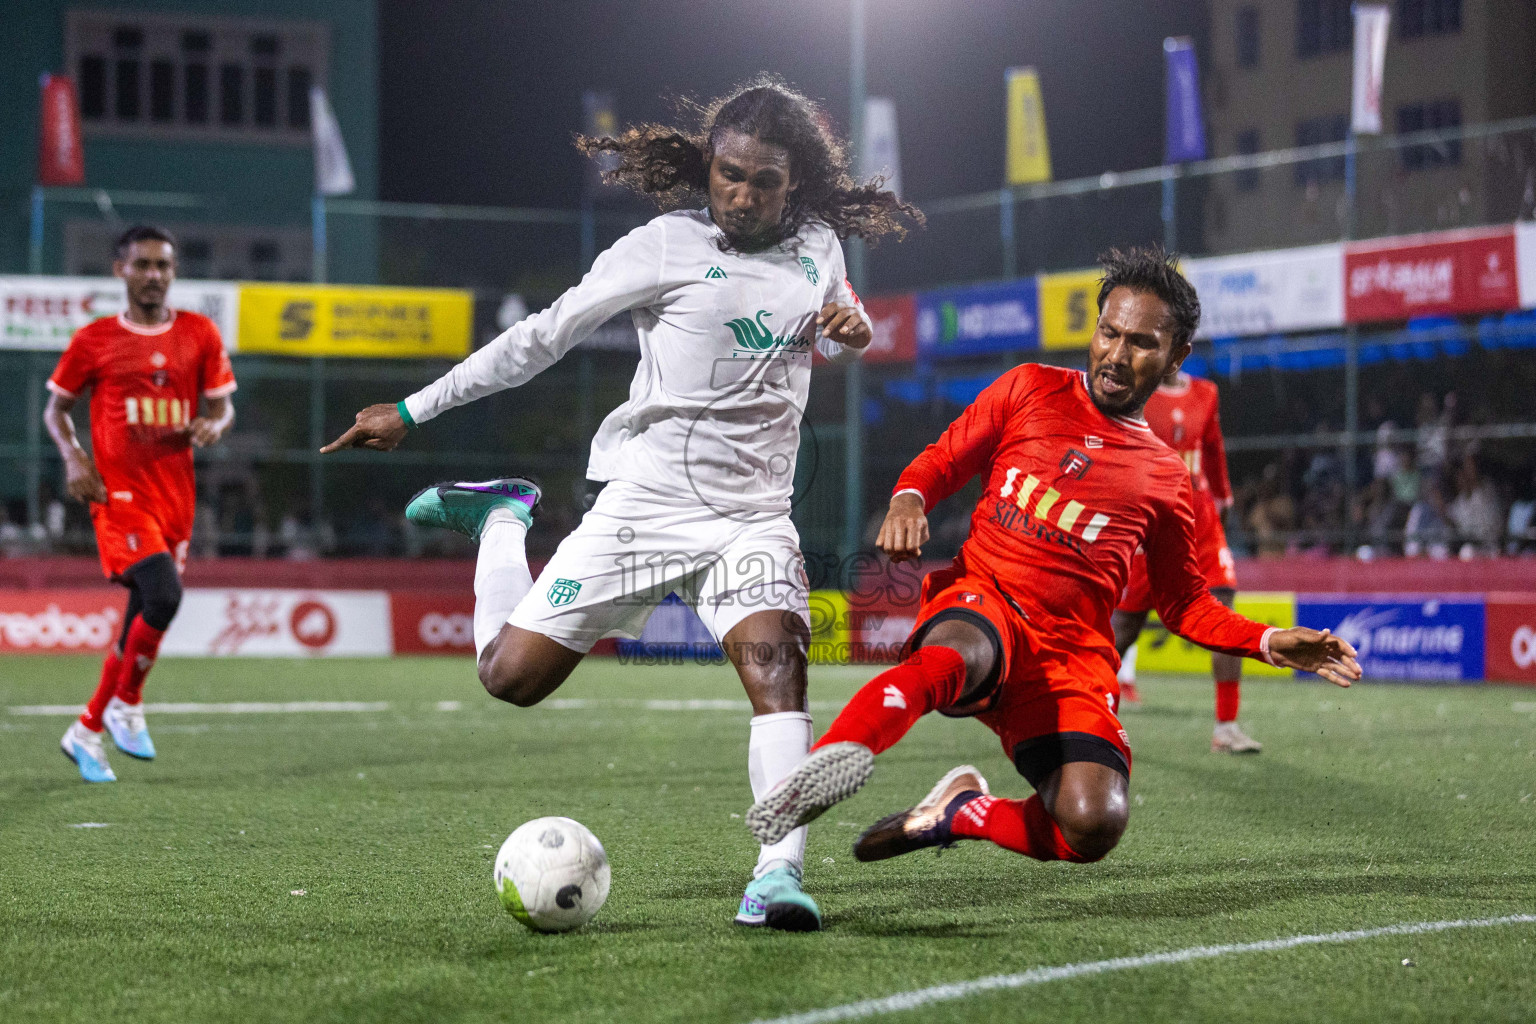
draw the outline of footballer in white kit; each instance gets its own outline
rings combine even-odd
[[[674,203],[707,195],[707,208],[670,211],[631,232],[598,257],[587,275],[546,310],[526,318],[432,384],[396,403],[370,406],[327,451],[352,446],[391,450],[413,429],[449,409],[530,380],[612,317],[630,312],[642,351],[628,400],[606,417],[593,440],[587,476],[606,484],[576,530],[564,539],[536,583],[528,570],[523,544],[541,493],[534,482],[519,477],[431,486],[413,498],[406,515],[415,522],[454,529],[479,540],[474,628],[481,682],[492,695],[521,706],[535,704],[557,688],[599,639],[638,636],[654,608],[672,592],[691,605],[736,667],[751,703],[748,775],[758,799],[803,759],[813,738],[806,696],[807,582],[789,506],[814,348],[834,363],[858,358],[872,336],[860,302],[847,282],[840,237],[905,233],[901,218],[922,219],[877,182],[858,184],[848,175],[846,154],[811,101],[776,80],[763,79],[704,109],[701,129],[692,133],[653,126],[629,129],[616,138],[581,139],[584,151],[616,153],[619,165],[608,177]],[[805,828],[763,848],[735,919],[744,924],[802,931],[820,928],[820,910],[802,888]]]

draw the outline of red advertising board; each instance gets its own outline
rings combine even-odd
[[[122,616],[126,592],[115,587],[59,590],[0,590],[0,653],[79,653],[104,651],[115,642],[122,626]]]
[[[475,599],[471,590],[449,590],[392,591],[390,600],[394,653],[399,654],[474,654],[473,617]]]
[[[1421,315],[1466,314],[1519,309],[1515,239],[1512,226],[1436,233],[1352,244],[1345,251],[1345,317],[1351,323],[1402,320]]]
[[[865,311],[871,323],[873,338],[863,357],[864,362],[913,362],[916,357],[916,298],[911,293],[891,296],[878,296],[863,299]],[[823,361],[818,353],[815,358],[819,362]]]
[[[1494,595],[1488,597],[1486,607],[1486,644],[1485,673],[1488,680],[1536,684],[1536,595]]]

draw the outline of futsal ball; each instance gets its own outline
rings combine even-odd
[[[553,816],[535,819],[518,827],[502,845],[495,860],[494,881],[504,908],[531,930],[541,932],[571,931],[590,921],[604,904],[610,886],[610,867],[602,845],[589,829],[570,818]]]

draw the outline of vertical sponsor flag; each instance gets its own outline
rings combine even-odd
[[[1166,127],[1165,164],[1204,160],[1207,155],[1197,60],[1193,42],[1189,37],[1169,37],[1163,43],[1166,61]]]
[[[612,93],[587,91],[583,95],[584,132],[590,137],[617,137],[618,125]],[[621,158],[616,153],[603,153],[590,160],[586,180],[586,187],[590,191],[602,186],[604,173],[617,168]]]
[[[85,179],[80,117],[75,87],[72,78],[63,75],[43,74],[40,80],[41,101],[37,183],[43,186],[65,186],[82,184]]]
[[[1019,185],[1050,181],[1052,176],[1045,118],[1039,78],[1034,67],[1008,69],[1006,77],[1006,175],[1008,185]]]
[[[1381,104],[1385,57],[1391,13],[1385,4],[1353,4],[1354,34],[1351,130],[1354,134],[1379,134],[1382,130]]]
[[[339,125],[323,88],[314,85],[310,90],[310,105],[315,165],[315,194],[323,196],[345,195],[355,190],[355,181]]]
[[[887,97],[868,97],[866,101],[861,157],[860,177],[866,180],[881,175],[885,180],[885,187],[900,195],[902,190],[896,111],[894,100]]]

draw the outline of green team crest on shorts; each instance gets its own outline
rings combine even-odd
[[[582,586],[581,582],[563,578],[557,578],[552,585],[547,595],[550,605],[554,607],[564,606],[573,602],[578,595]]]

